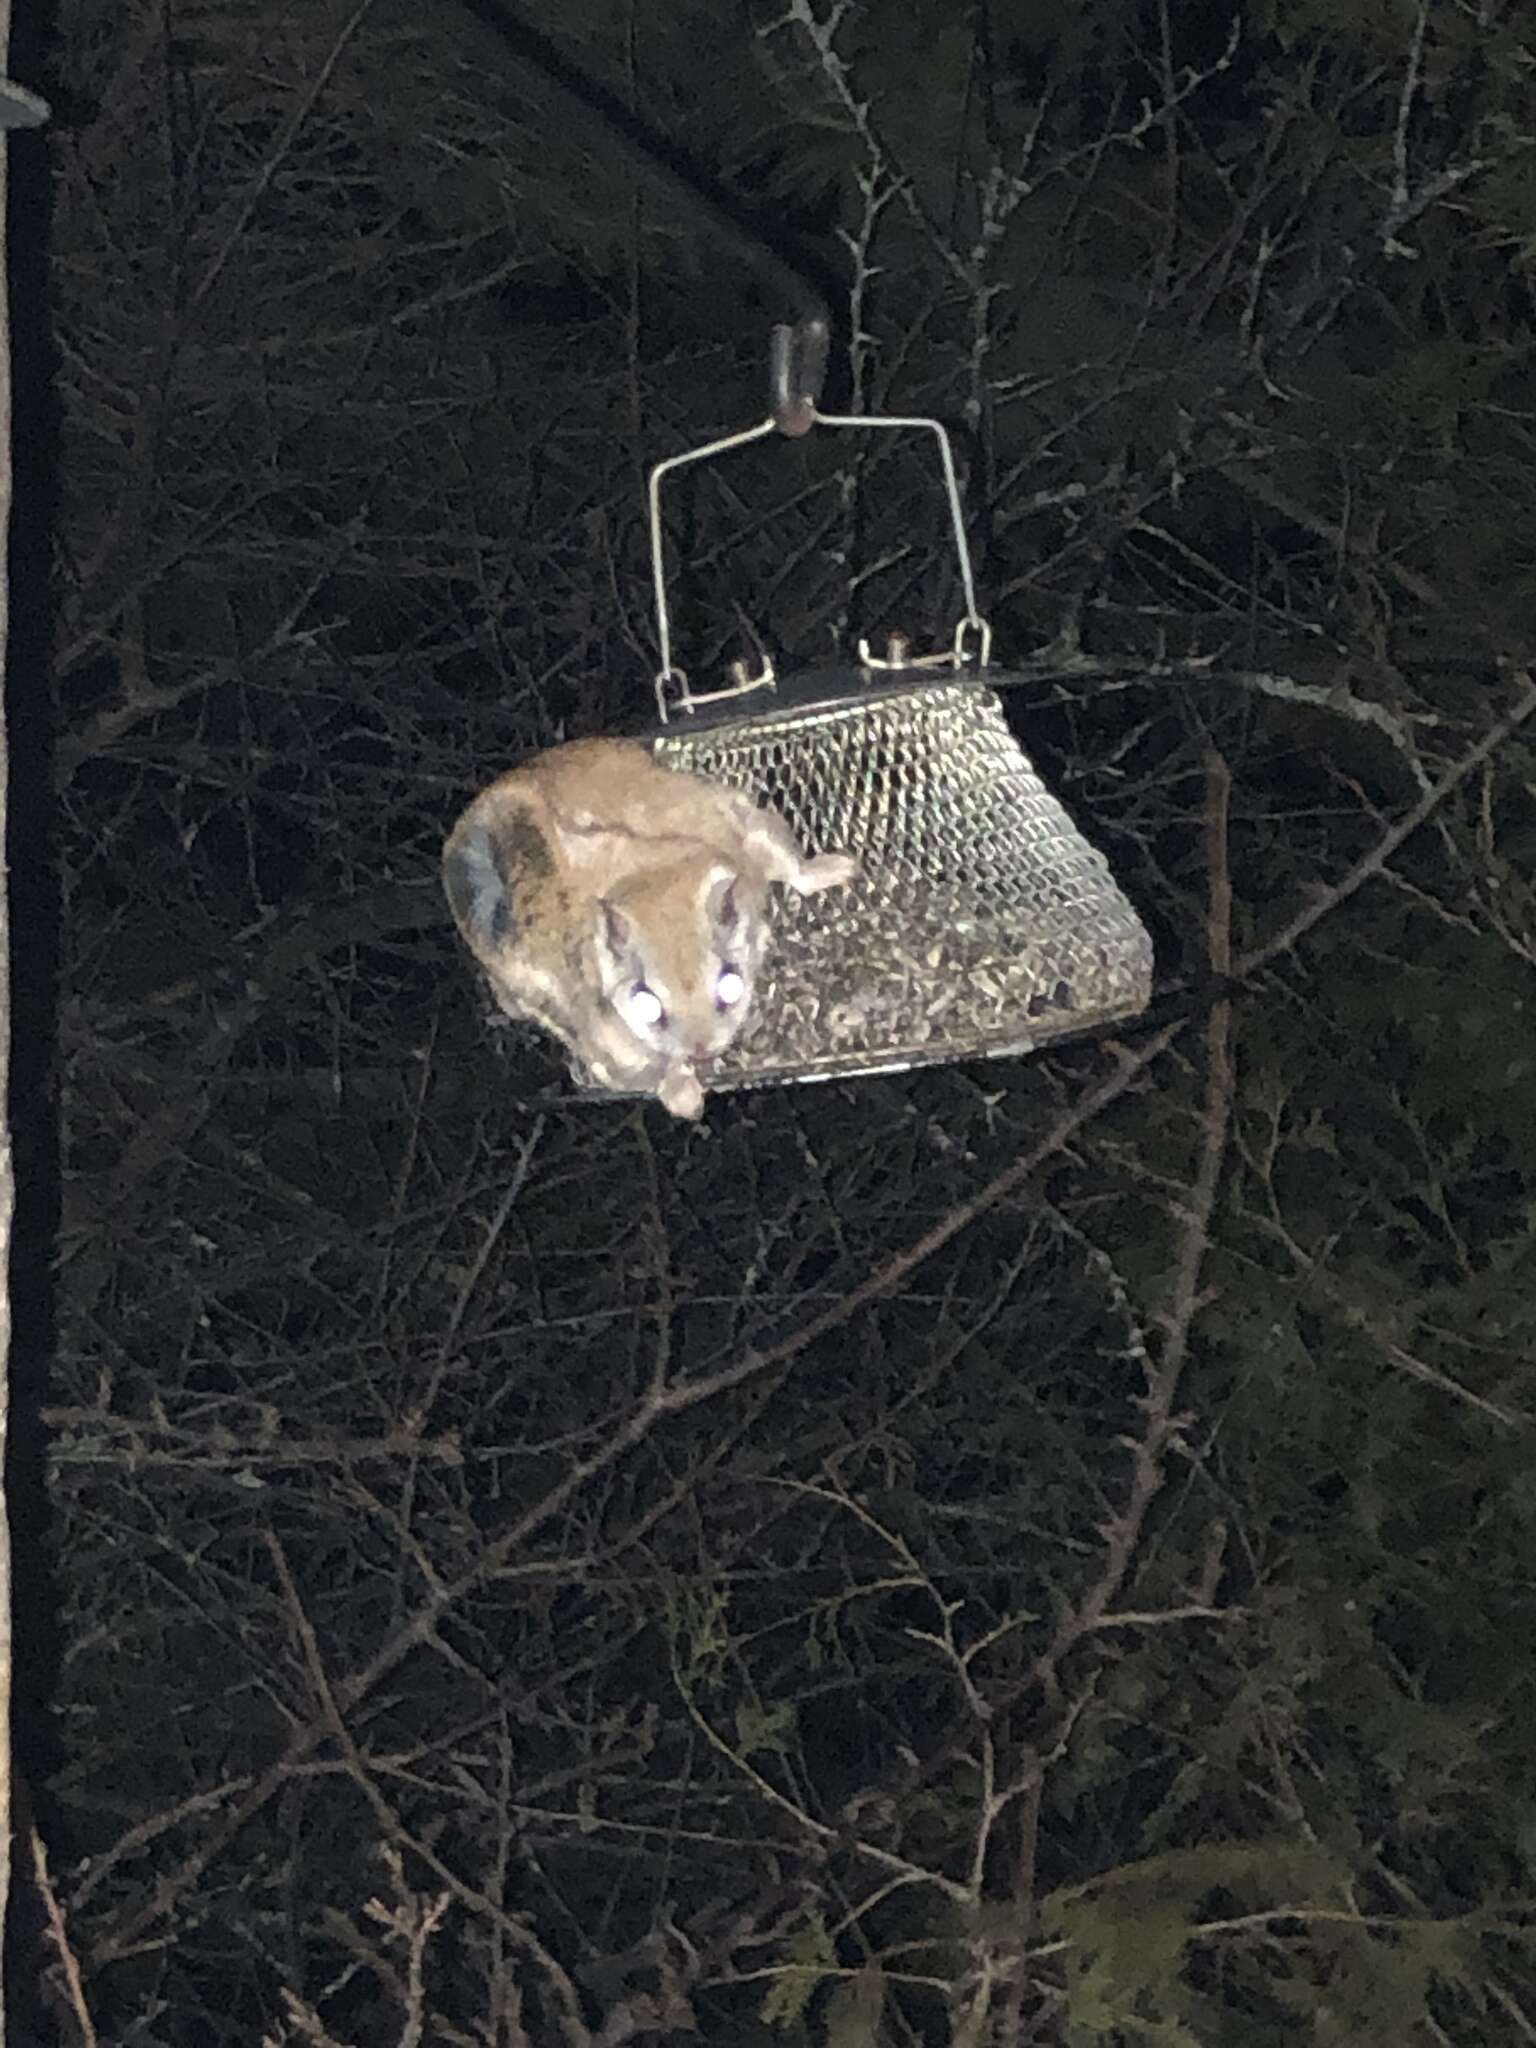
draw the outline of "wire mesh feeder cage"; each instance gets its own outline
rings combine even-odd
[[[1008,727],[996,687],[1010,678],[988,668],[990,630],[978,613],[951,451],[944,428],[934,419],[824,415],[792,384],[794,335],[776,334],[773,415],[761,425],[661,462],[650,474],[650,523],[662,668],[655,683],[662,724],[647,736],[658,761],[742,790],[782,814],[806,851],[846,850],[861,864],[851,887],[803,899],[778,891],[770,947],[742,1038],[698,1075],[706,1091],[814,1081],[1011,1055],[1139,1013],[1151,997],[1152,942],[1106,863],[1039,778]],[[967,607],[948,651],[914,660],[898,637],[878,656],[861,642],[859,665],[779,680],[770,662],[750,678],[738,664],[728,688],[697,696],[672,660],[660,504],[666,475],[774,432],[800,433],[813,423],[836,428],[927,431],[937,438]]]

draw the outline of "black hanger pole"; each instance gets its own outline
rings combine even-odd
[[[825,369],[831,328],[828,300],[835,293],[807,277],[802,255],[789,256],[772,230],[756,218],[703,167],[669,141],[663,140],[611,91],[580,68],[555,43],[500,0],[462,0],[466,7],[510,52],[552,86],[595,138],[617,146],[655,193],[698,219],[710,234],[758,276],[792,316],[784,342],[775,337],[772,370],[773,415],[785,433],[803,433],[811,425],[807,402],[814,405]]]

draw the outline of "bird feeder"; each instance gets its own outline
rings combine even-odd
[[[803,899],[776,891],[770,946],[747,1027],[736,1045],[698,1074],[706,1091],[801,1083],[1025,1054],[1042,1045],[1137,1015],[1150,1000],[1153,952],[1148,934],[1107,865],[1038,776],[1007,725],[999,692],[1013,678],[990,667],[990,628],[978,612],[950,442],[933,418],[823,415],[816,407],[826,330],[775,331],[773,412],[762,424],[661,461],[649,475],[649,516],[661,667],[655,683],[660,723],[646,736],[659,762],[743,790],[784,817],[807,852],[846,851],[859,860],[860,876],[850,887]],[[752,676],[739,663],[725,687],[699,695],[673,661],[661,511],[662,484],[681,467],[718,458],[774,432],[798,435],[814,427],[863,432],[926,432],[937,442],[966,607],[947,648],[918,657],[896,636],[878,653],[861,641],[858,664],[780,678],[769,660]]]

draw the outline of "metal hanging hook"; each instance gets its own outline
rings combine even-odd
[[[793,325],[781,324],[773,327],[770,344],[770,413],[779,432],[789,438],[800,438],[809,432],[816,419],[829,356],[830,326],[826,316],[810,316]]]

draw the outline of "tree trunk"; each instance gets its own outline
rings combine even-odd
[[[10,1713],[12,1661],[10,1530],[4,1480],[8,1417],[8,1374],[11,1326],[9,1267],[14,1188],[10,1123],[7,1112],[10,1032],[10,960],[8,898],[4,868],[0,863],[0,1930],[6,1925],[10,1877],[11,1797]],[[12,482],[10,356],[7,241],[0,233],[0,532],[9,537]],[[5,724],[0,718],[0,846],[4,845],[8,767]],[[5,673],[9,591],[7,575],[0,570],[0,675]],[[0,0],[0,53],[9,49],[9,0]],[[6,149],[0,145],[0,222],[6,218]],[[0,1980],[0,2048],[4,2048],[5,2024],[4,1983]]]

